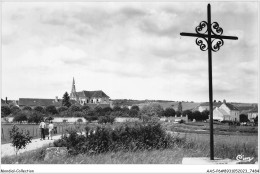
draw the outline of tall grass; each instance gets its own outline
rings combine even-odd
[[[98,128],[94,126],[86,128],[87,135],[71,134],[71,137],[67,136],[55,143],[62,143],[56,146],[66,146],[72,153],[65,158],[59,159],[53,159],[49,161],[43,161],[46,147],[32,152],[29,152],[19,155],[17,159],[14,157],[6,157],[2,158],[2,163],[7,164],[13,163],[34,164],[40,163],[63,164],[180,164],[183,157],[210,157],[209,148],[209,136],[206,134],[198,134],[192,133],[178,134],[174,136],[169,136],[160,125],[137,125],[133,123],[130,124],[121,124],[117,126],[112,126],[106,125]],[[214,156],[218,158],[227,158],[235,160],[237,155],[242,154],[246,157],[254,157],[257,159],[258,148],[257,147],[257,136],[225,135],[216,135],[214,138]],[[159,142],[163,143],[159,147],[155,145]],[[169,144],[165,146],[165,137]],[[135,145],[139,142],[142,146]],[[148,140],[152,138],[152,142]],[[136,144],[131,144],[132,141]],[[94,134],[94,130],[97,132]]]

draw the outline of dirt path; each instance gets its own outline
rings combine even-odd
[[[18,154],[22,154],[21,153],[37,149],[43,147],[44,145],[48,145],[54,141],[55,140],[59,139],[62,136],[60,135],[55,135],[57,136],[53,136],[53,140],[48,140],[48,137],[44,139],[46,140],[40,140],[40,138],[36,139],[33,139],[31,143],[27,145],[25,149],[21,149],[18,153]],[[5,156],[10,156],[15,155],[14,147],[10,145],[12,144],[10,143],[6,144],[2,144],[1,147],[1,158]]]

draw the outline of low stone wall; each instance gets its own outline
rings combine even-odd
[[[87,122],[85,118],[81,117],[54,117],[52,121],[55,123],[62,122],[65,120],[67,121],[65,122],[71,122],[69,123],[73,122],[71,123],[77,122],[78,119],[82,119],[83,124],[84,123]]]
[[[186,117],[162,117],[161,116],[160,121],[171,122],[175,122],[175,120],[180,120],[180,119],[184,121],[184,122],[188,122],[188,118]]]

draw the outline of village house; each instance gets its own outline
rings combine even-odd
[[[227,104],[225,99],[222,104],[218,107],[216,107],[213,111],[213,119],[216,120],[222,121],[226,120],[231,121],[237,121],[239,122],[240,120],[239,115],[240,113],[238,109],[233,105],[229,103],[228,102]]]
[[[109,96],[106,95],[102,90],[92,91],[88,91],[84,90],[79,92],[76,92],[75,81],[73,77],[72,88],[70,95],[70,99],[76,101],[82,105],[95,105],[106,106],[110,106],[110,103]]]
[[[250,111],[248,113],[248,118],[250,122],[254,122],[254,120],[257,116],[258,118],[258,107],[257,106],[255,107]]]

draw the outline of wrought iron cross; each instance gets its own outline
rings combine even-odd
[[[208,4],[207,9],[207,22],[205,21],[200,22],[199,27],[198,25],[195,29],[196,33],[185,33],[183,32],[179,35],[184,36],[197,37],[196,42],[196,44],[201,47],[199,48],[203,51],[209,50],[208,51],[208,64],[209,84],[209,96],[210,116],[210,160],[214,160],[214,148],[213,127],[213,105],[212,98],[213,100],[212,83],[212,51],[217,52],[224,43],[223,39],[237,40],[239,38],[235,36],[226,36],[222,35],[223,33],[223,29],[218,26],[220,25],[216,22],[211,23],[211,8],[210,4]]]

